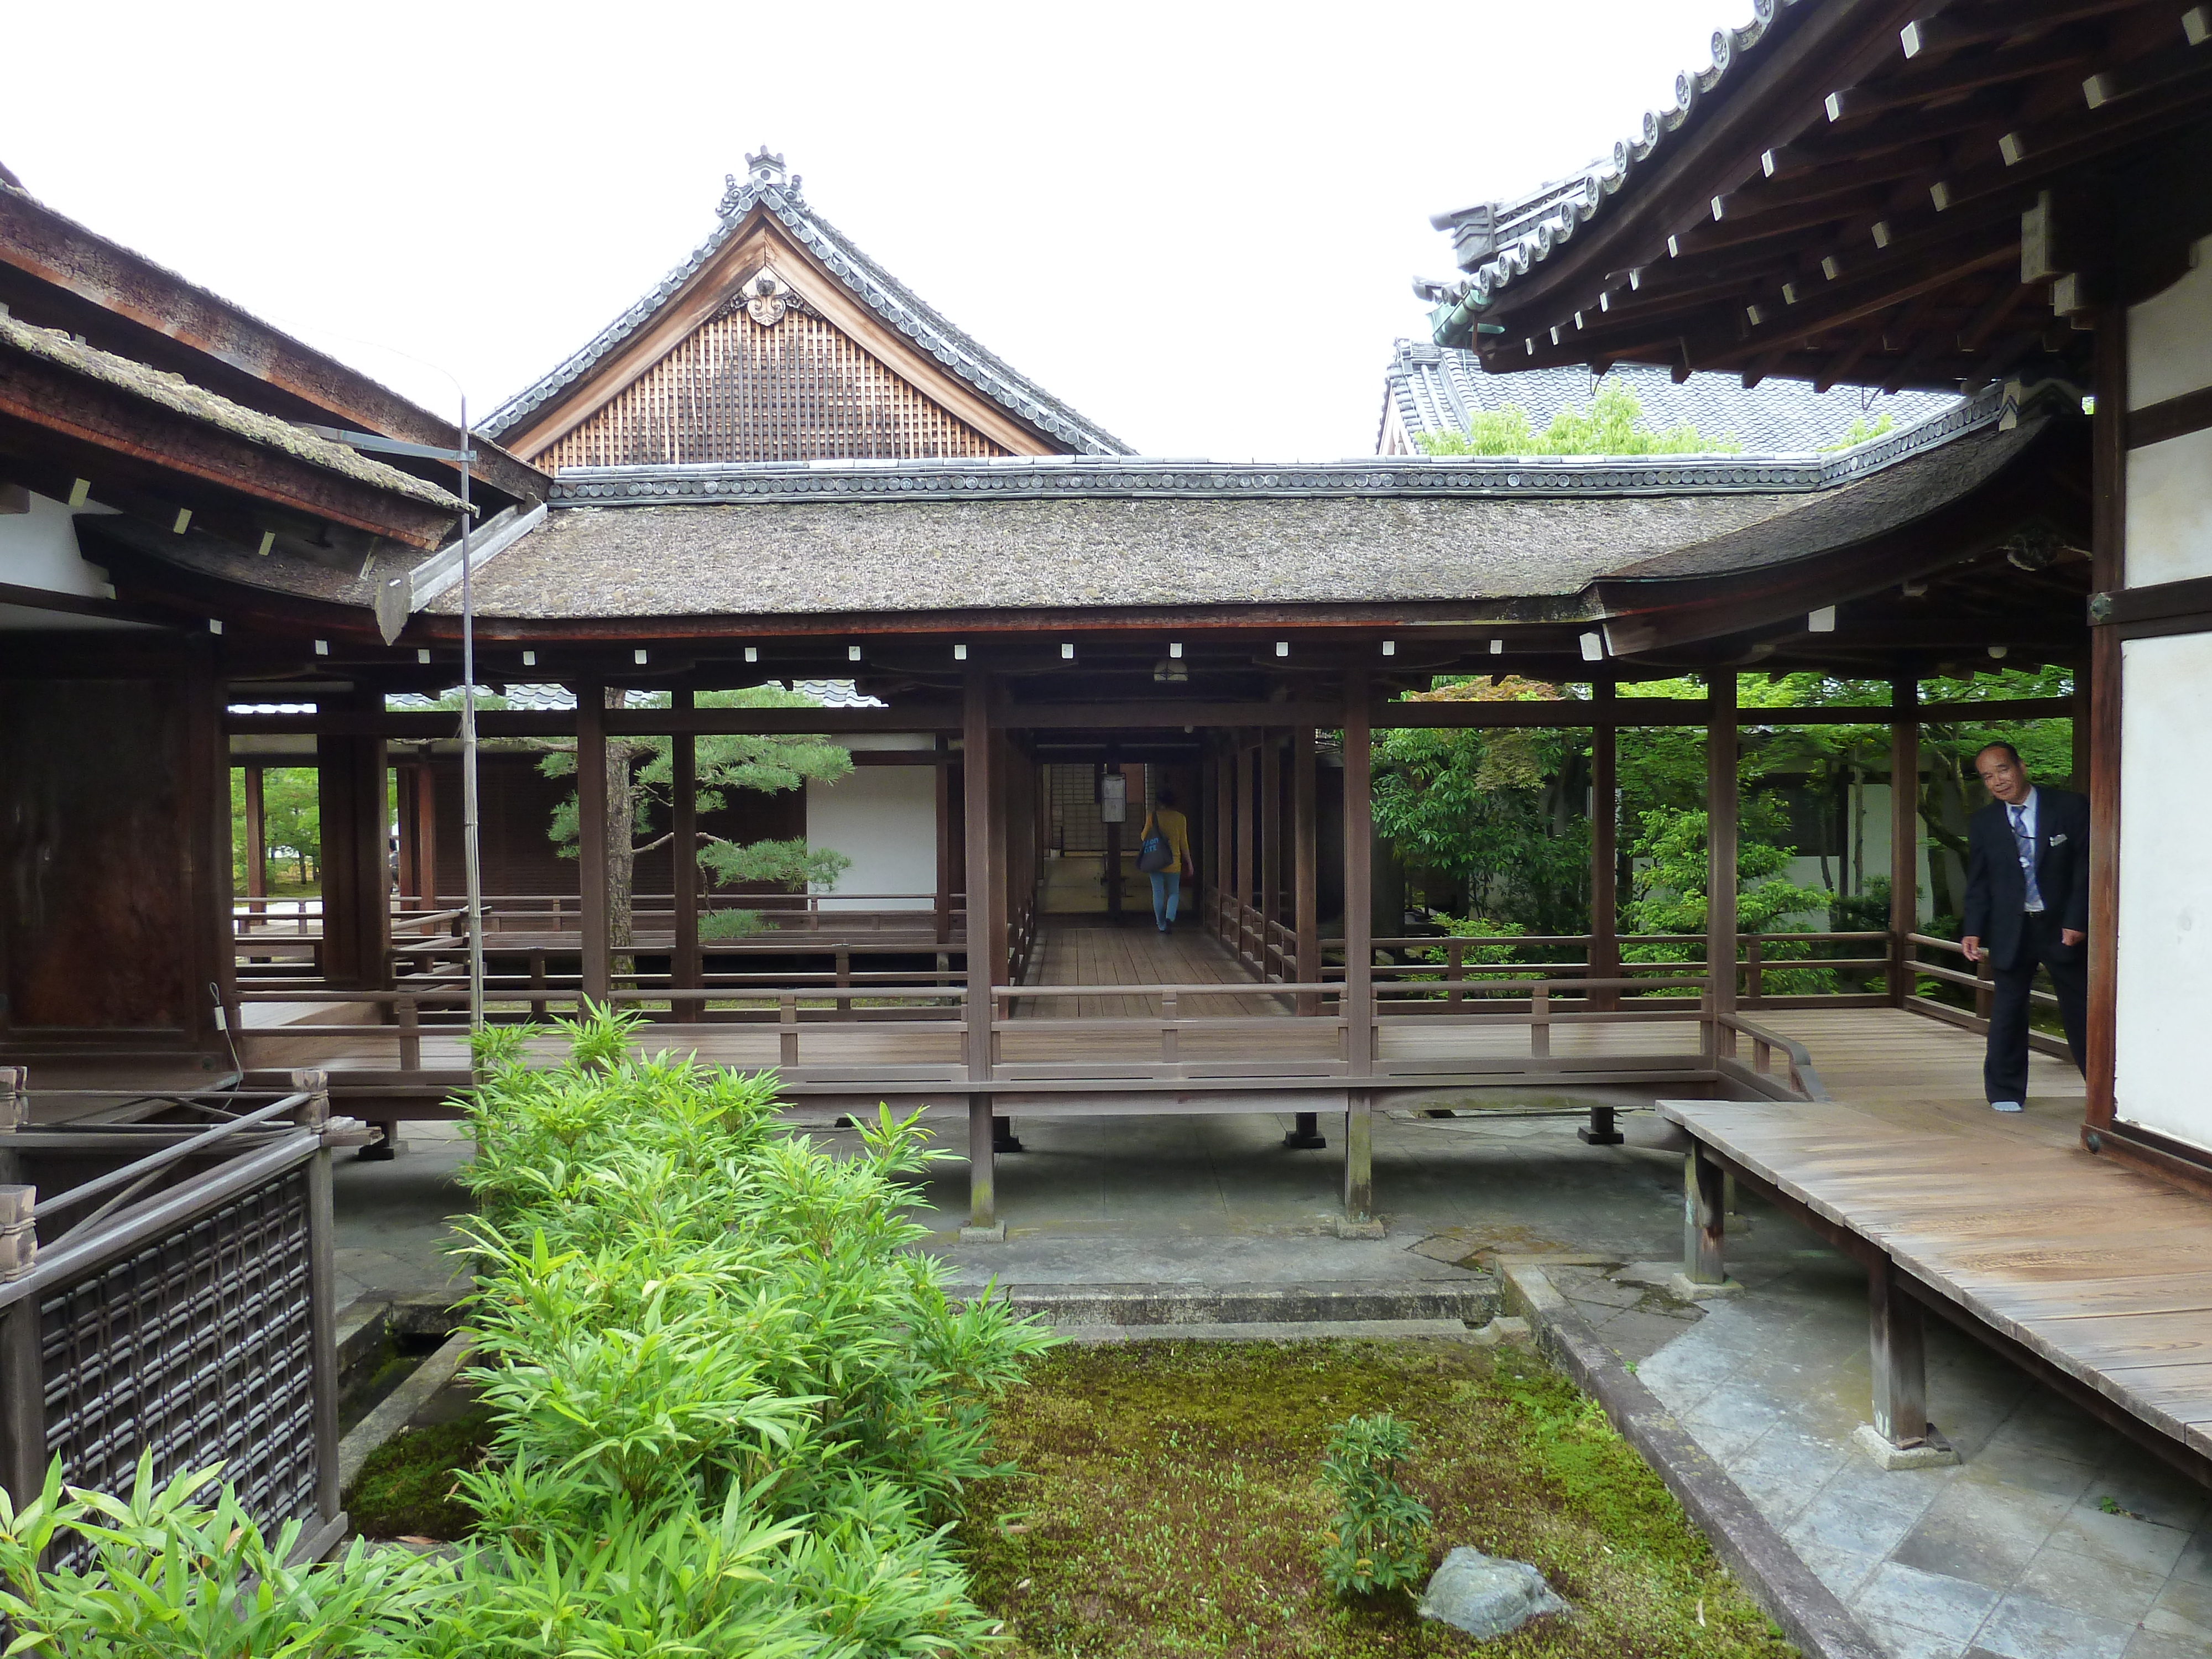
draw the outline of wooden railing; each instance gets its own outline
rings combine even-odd
[[[1969,970],[1925,959],[1930,951],[1963,963],[1965,950],[1959,942],[1914,933],[1907,936],[1909,953],[1905,964],[1911,978],[1903,1006],[1914,1012],[1984,1034],[1988,1029],[1995,994],[1990,965],[1986,954]],[[1959,987],[1972,992],[1972,1011],[1921,994],[1917,981],[1923,978]],[[2027,1042],[2036,1050],[2061,1059],[2071,1057],[2064,1039],[2031,1030]],[[2055,1014],[2060,1007],[2056,994],[2033,988],[2029,994],[2030,1007]]]
[[[933,893],[714,894],[701,896],[702,915],[728,910],[754,911],[775,931],[824,932],[928,932],[935,927],[937,896]],[[500,933],[568,933],[581,928],[581,900],[576,893],[487,895],[483,901],[487,942]],[[638,894],[632,898],[633,929],[640,933],[672,929],[675,913],[672,895]],[[465,915],[465,901],[457,896],[441,894],[436,914]],[[965,921],[964,896],[955,894],[949,912],[956,926]]]

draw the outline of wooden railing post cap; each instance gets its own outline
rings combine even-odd
[[[306,1126],[320,1127],[327,1125],[331,1111],[327,1072],[319,1068],[294,1070],[291,1075],[293,1091],[308,1096],[307,1102],[298,1115],[298,1121]]]
[[[27,1124],[29,1105],[27,1069],[20,1066],[0,1067],[0,1134],[14,1133]]]

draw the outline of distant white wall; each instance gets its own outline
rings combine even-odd
[[[2212,1093],[2205,1088],[2202,1030],[2212,1000],[2212,861],[2203,855],[2208,825],[2212,825],[2212,633],[2126,641],[2123,646],[2122,769],[2123,833],[2118,928],[2115,1114],[2121,1119],[2212,1151]]]
[[[834,893],[821,899],[822,909],[932,909],[937,878],[935,768],[928,765],[862,765],[836,783],[809,781],[806,791],[806,835],[811,844],[836,850],[854,861]],[[854,747],[928,747],[925,737],[917,743],[854,739]],[[920,896],[896,902],[867,897],[887,893]]]

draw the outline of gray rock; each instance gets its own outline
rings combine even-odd
[[[1466,1546],[1453,1548],[1430,1581],[1418,1610],[1421,1617],[1446,1622],[1481,1639],[1507,1634],[1534,1617],[1571,1611],[1568,1604],[1553,1591],[1540,1572],[1528,1563],[1491,1557]]]

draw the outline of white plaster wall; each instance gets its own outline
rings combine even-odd
[[[861,766],[835,783],[809,781],[806,790],[806,834],[811,844],[842,852],[854,861],[835,893],[820,900],[821,909],[932,909],[937,877],[935,767],[905,764]],[[863,896],[881,894],[918,895],[899,902]],[[875,743],[867,746],[910,746]]]
[[[78,513],[106,513],[112,510],[92,504],[73,510],[64,502],[32,492],[27,514],[0,514],[0,583],[82,598],[113,598],[105,569],[85,562],[81,556],[71,519]],[[30,607],[0,606],[0,630],[12,627],[44,629],[109,625],[100,619],[41,611]]]
[[[2192,249],[2192,268],[2179,281],[2151,299],[2128,310],[2129,409],[2140,409],[2212,384],[2212,238],[2207,238]]]
[[[2128,453],[2124,580],[2131,587],[2212,575],[2212,430],[2204,429]],[[2138,410],[2212,385],[2212,240],[2194,249],[2195,266],[2178,283],[2129,312],[2129,407]]]
[[[2116,1109],[2118,1118],[2212,1151],[2212,1091],[2206,1088],[2202,1037],[2208,1009],[2212,1009],[2212,860],[2204,854],[2208,830],[2212,830],[2212,633],[2124,641],[2123,646],[2122,789],[2124,836],[2118,919]]]

